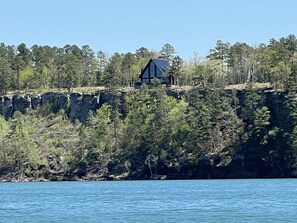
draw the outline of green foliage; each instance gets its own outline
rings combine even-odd
[[[188,93],[186,98],[176,99],[168,95],[164,86],[158,84],[149,86],[145,85],[138,91],[132,92],[124,97],[114,91],[109,99],[109,103],[104,103],[96,112],[90,111],[87,123],[71,123],[63,110],[53,114],[50,106],[41,108],[26,115],[16,112],[11,120],[7,121],[0,117],[0,167],[11,167],[15,173],[34,178],[42,176],[70,176],[85,177],[93,174],[97,176],[106,176],[110,174],[126,174],[145,173],[148,177],[155,178],[166,169],[182,170],[188,165],[193,166],[202,165],[204,157],[210,155],[225,156],[221,160],[221,166],[226,162],[231,162],[236,155],[243,153],[248,157],[255,157],[279,168],[287,168],[296,164],[297,151],[296,142],[296,96],[291,92],[286,101],[288,108],[288,115],[290,126],[286,127],[285,123],[278,123],[275,113],[266,106],[261,92],[257,91],[251,86],[241,94],[242,99],[237,98],[237,94],[220,89],[202,88],[195,88]]]
[[[184,80],[183,67],[183,61],[181,57],[177,56],[175,56],[172,61],[172,64],[170,69],[168,73],[168,74],[173,76],[177,81],[179,86],[184,85],[184,84],[186,81]]]
[[[8,154],[7,147],[8,146],[7,143],[8,135],[9,135],[11,130],[10,129],[9,123],[6,121],[5,121],[3,117],[0,117],[0,153],[0,159],[3,166],[6,166],[7,160],[7,152]]]
[[[120,54],[116,53],[110,58],[110,62],[107,66],[105,70],[103,78],[103,82],[105,87],[111,90],[120,86],[122,75],[121,71],[122,57]]]
[[[12,71],[10,67],[9,68],[9,63],[6,58],[0,56],[0,95],[6,94],[7,92],[10,88],[12,84],[11,75],[12,75]]]
[[[164,44],[164,45],[159,53],[160,54],[160,58],[164,59],[170,62],[173,60],[174,56],[175,52],[176,54],[174,47],[168,43]]]
[[[34,135],[32,135],[34,128],[37,124],[37,120],[36,117],[25,117],[19,114],[18,119],[13,120],[15,121],[13,128],[13,132],[14,132],[11,143],[12,150],[14,151],[14,158],[15,162],[14,165],[16,170],[22,172],[32,171],[36,171],[43,162],[41,155],[40,150],[36,141]]]
[[[268,134],[268,127],[270,124],[269,120],[271,118],[269,109],[265,106],[261,108],[257,108],[255,112],[254,127],[254,132],[256,135],[260,140],[260,144],[263,145],[267,144],[268,142],[267,140],[269,136],[274,136],[275,134],[274,132],[270,132],[270,134]]]
[[[209,90],[205,92],[203,91],[198,90],[191,92],[189,100],[189,114],[190,132],[188,141],[192,142],[189,147],[193,149],[196,148],[196,152],[201,152],[210,151],[217,152],[229,146],[235,145],[239,139],[239,137],[242,133],[242,121],[237,116],[234,110],[231,106],[228,98],[223,93],[223,91],[217,90]]]
[[[297,108],[296,93],[294,92],[289,92],[287,96],[287,107],[289,111],[290,125],[290,130],[292,130],[288,133],[289,137],[288,144],[291,148],[292,146],[292,152],[293,156],[297,162]]]
[[[71,123],[67,117],[68,110],[53,114],[53,108],[43,107],[36,112],[26,115],[15,113],[13,118],[8,121],[0,117],[0,167],[9,166],[20,173],[35,177],[51,169],[55,173],[65,174],[74,173],[83,176],[88,173],[95,173],[107,174],[111,171],[124,171],[131,172],[139,170],[148,171],[152,178],[159,173],[159,168],[163,166],[178,168],[186,163],[199,164],[202,155],[212,153],[221,153],[228,151],[228,156],[242,150],[247,150],[260,156],[262,160],[271,160],[272,165],[284,166],[284,162],[293,163],[297,155],[297,105],[296,101],[297,77],[297,40],[293,34],[278,40],[272,39],[268,43],[252,47],[244,43],[231,43],[219,41],[206,58],[200,58],[195,54],[193,60],[187,61],[176,55],[174,47],[166,43],[159,53],[142,47],[131,53],[109,55],[100,50],[97,54],[88,46],[67,45],[61,48],[35,45],[30,49],[23,43],[16,47],[0,44],[0,95],[6,94],[11,90],[20,90],[32,88],[65,88],[71,91],[73,87],[103,85],[112,92],[109,104],[105,104],[95,112],[90,112],[87,124]],[[159,57],[169,60],[171,67],[169,73],[179,80],[179,85],[198,85],[200,88],[193,88],[185,98],[178,99],[170,97],[157,79],[149,86],[144,85],[139,91],[129,94],[123,98],[115,93],[117,88],[133,86],[138,79],[141,70],[150,59]],[[289,96],[275,108],[266,102],[263,91],[255,88],[254,82],[270,82],[276,90],[284,89]],[[230,96],[223,89],[226,85],[249,83],[239,98],[235,89]],[[273,163],[274,157],[281,157],[283,163]],[[284,114],[277,116],[282,108]]]
[[[138,48],[135,53],[129,52],[122,54],[117,52],[109,57],[106,52],[100,51],[96,53],[87,45],[80,47],[68,44],[63,47],[55,47],[35,45],[29,49],[23,42],[16,47],[3,44],[0,45],[0,93],[5,94],[11,90],[23,90],[27,88],[65,88],[69,91],[74,87],[82,87],[103,85],[111,90],[123,87],[130,87],[139,81],[139,74],[150,59],[159,57],[168,60],[171,65],[171,73],[178,81],[178,85],[199,85],[217,88],[232,84],[241,84],[250,82],[271,83],[275,89],[295,90],[297,85],[296,73],[297,69],[296,54],[297,44],[295,35],[290,35],[277,40],[271,39],[267,45],[263,43],[253,47],[239,42],[232,44],[218,40],[215,46],[206,57],[199,57],[195,52],[193,60],[184,60],[177,55],[173,46],[166,43],[159,52],[142,47]]]
[[[252,83],[249,83],[246,92],[244,96],[244,105],[242,109],[242,118],[244,119],[248,126],[254,122],[255,116],[255,110],[261,106],[262,95],[257,92]]]
[[[27,88],[31,88],[32,86],[30,85],[30,81],[33,80],[34,76],[34,70],[31,68],[26,68],[22,70],[21,70],[19,74],[19,86],[24,89],[24,88],[26,89]]]

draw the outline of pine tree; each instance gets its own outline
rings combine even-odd
[[[159,53],[160,54],[159,58],[166,60],[171,64],[171,63],[173,60],[174,56],[176,53],[174,47],[168,43],[164,44],[164,45]]]
[[[172,75],[175,78],[178,85],[183,85],[185,83],[184,76],[183,65],[183,61],[181,57],[177,56],[176,55],[173,59],[170,69],[168,73],[168,75]]]
[[[254,134],[255,134],[257,139],[259,140],[261,145],[264,145],[268,143],[268,139],[269,135],[268,134],[269,130],[268,128],[270,124],[270,118],[271,118],[269,109],[265,106],[261,107],[263,108],[257,108],[255,112],[254,127]]]

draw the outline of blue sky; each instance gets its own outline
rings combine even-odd
[[[61,47],[67,44],[75,44],[79,46],[87,44],[95,51],[102,50],[110,54],[117,52],[123,53],[128,52],[133,52],[142,46],[151,49],[159,51],[165,43],[169,43],[175,47],[177,53],[185,59],[190,59],[195,51],[201,56],[205,56],[210,49],[214,47],[217,40],[233,43],[238,42],[244,42],[251,45],[256,45],[260,43],[268,43],[271,38],[277,39],[293,34],[297,36],[297,1],[292,0],[182,0],[75,0],[1,0],[0,15],[0,42],[11,45],[17,45],[23,42],[29,47],[35,44]]]

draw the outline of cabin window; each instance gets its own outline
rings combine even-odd
[[[148,78],[148,70],[147,68],[143,74],[143,78]]]
[[[162,77],[162,74],[160,70],[159,69],[155,70],[157,71],[156,76],[160,78]]]
[[[150,65],[150,78],[154,78],[155,76],[155,65],[156,64],[152,63]]]
[[[149,79],[143,79],[142,82],[145,83],[149,83]]]

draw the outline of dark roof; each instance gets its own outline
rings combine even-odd
[[[169,63],[168,62],[168,61],[160,59],[152,59],[152,60],[160,70],[164,72],[168,70],[170,67]]]
[[[144,72],[147,68],[151,62],[152,61],[162,73],[167,72],[165,71],[169,70],[170,66],[168,62],[168,61],[161,59],[150,59],[150,60],[143,70],[142,71],[139,77],[141,77],[142,76]]]

